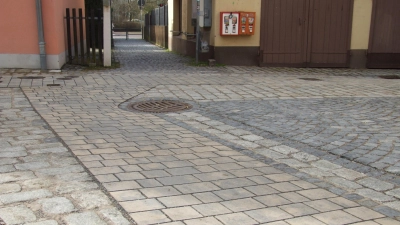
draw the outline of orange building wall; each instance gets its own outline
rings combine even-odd
[[[35,8],[36,8],[34,0],[0,0],[0,34],[0,53],[8,53],[39,54],[38,42],[37,27],[36,13]]]
[[[39,54],[37,21],[36,12],[36,0],[0,0],[0,54]],[[51,55],[59,55],[65,51],[65,37],[64,26],[65,22],[64,18],[65,14],[65,8],[80,8],[84,9],[84,0],[42,0],[42,8],[46,47],[46,54]]]

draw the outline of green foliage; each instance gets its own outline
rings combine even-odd
[[[125,21],[144,20],[144,15],[151,11],[152,10],[158,7],[158,4],[164,4],[164,5],[169,1],[165,0],[146,0],[146,3],[142,9],[142,12],[143,18],[140,18],[140,8],[138,5],[138,1],[136,0],[111,0],[112,13],[113,15],[112,16],[114,23],[120,23]]]

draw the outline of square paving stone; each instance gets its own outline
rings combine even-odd
[[[229,172],[237,177],[246,177],[253,176],[262,175],[262,173],[254,169],[248,168],[249,169],[232,170],[229,171]]]
[[[127,172],[125,173],[119,173],[115,174],[119,179],[123,181],[127,181],[134,180],[143,179],[145,178],[141,173],[137,172]]]
[[[367,208],[362,206],[363,207],[358,207],[349,209],[345,209],[344,211],[353,215],[363,220],[368,220],[381,218],[386,216]]]
[[[353,225],[381,225],[377,223],[372,221],[363,221],[365,222],[361,222],[352,224]]]
[[[220,188],[210,182],[202,182],[200,183],[189,184],[175,185],[174,187],[184,194],[188,194],[195,193],[213,191],[220,190]]]
[[[330,201],[323,199],[321,200],[317,200],[309,202],[307,202],[303,203],[321,212],[333,211],[335,210],[342,209],[342,207],[338,205],[333,203]]]
[[[205,193],[200,193],[194,194],[195,197],[204,203],[207,203],[218,202],[222,201],[222,199],[213,193],[211,192],[203,192]]]
[[[278,183],[268,184],[268,186],[272,187],[274,189],[279,191],[280,192],[291,192],[301,190],[303,189],[295,185],[288,182],[281,182],[283,183]]]
[[[140,192],[136,190],[124,190],[126,191],[122,191],[110,192],[110,193],[117,201],[121,202],[125,201],[129,201],[143,199],[146,197],[142,195],[141,192]]]
[[[147,178],[151,178],[166,177],[171,175],[169,174],[163,170],[150,170],[148,171],[141,171],[141,175],[142,174]],[[141,179],[143,179],[142,177]]]
[[[292,225],[326,225],[326,224],[310,216],[303,216],[305,217],[300,217],[292,219],[290,219],[286,220],[286,222]]]
[[[355,202],[349,200],[342,197],[337,197],[333,198],[329,198],[328,200],[334,203],[343,207],[343,208],[347,208],[359,206],[359,204]]]
[[[259,185],[255,186],[245,187],[245,189],[255,194],[256,195],[266,195],[278,193],[280,192],[275,189],[270,187],[271,186],[265,185]]]
[[[175,168],[169,169],[165,169],[165,171],[174,176],[182,175],[186,175],[197,174],[201,172],[197,170],[193,167],[183,167],[181,168]]]
[[[156,179],[164,185],[176,185],[180,184],[193,183],[200,182],[200,180],[195,177],[191,175],[184,175],[180,176],[173,176],[158,178]]]
[[[310,199],[314,200],[328,198],[336,197],[336,195],[331,193],[332,192],[327,191],[323,189],[312,189],[310,190],[309,190],[300,191],[296,192]]]
[[[162,162],[166,167],[171,168],[176,168],[185,167],[194,166],[194,164],[190,162],[186,161],[172,161],[168,162]]]
[[[216,219],[212,217],[206,217],[204,218],[194,219],[190,220],[186,220],[184,221],[186,225],[203,225],[207,224],[218,225],[224,225]]]
[[[201,201],[191,195],[178,195],[180,196],[176,196],[159,198],[157,199],[165,205],[165,206],[170,207],[188,206],[189,205],[201,204]]]
[[[283,173],[281,174],[274,174],[266,175],[267,178],[276,182],[281,182],[290,181],[299,180],[299,178],[293,176],[288,174]]]
[[[290,201],[286,199],[281,197],[278,195],[265,195],[267,196],[255,197],[255,199],[265,205],[270,207],[273,206],[277,206],[289,204],[291,203]]]
[[[184,220],[202,217],[202,215],[200,214],[195,210],[191,207],[185,206],[186,207],[172,208],[168,209],[164,209],[163,211],[167,216],[173,220]]]
[[[265,207],[264,205],[251,198],[246,198],[244,199],[234,200],[222,202],[223,205],[234,212],[245,211],[261,208]]]
[[[257,184],[248,179],[244,178],[234,178],[232,179],[227,179],[223,180],[215,181],[213,183],[220,187],[224,189],[234,188],[250,186],[256,185]]]
[[[99,175],[95,176],[98,181],[102,183],[105,183],[106,184],[110,182],[115,182],[120,180],[112,174],[107,174],[105,175]]]
[[[123,202],[118,203],[128,212],[136,212],[153,210],[165,208],[162,204],[155,199],[145,199],[143,200],[139,200]]]
[[[219,172],[215,172],[207,173],[195,174],[194,176],[203,181],[209,181],[220,180],[225,179],[234,178],[236,177],[226,171],[223,171]]]
[[[329,225],[336,225],[349,224],[361,221],[361,220],[343,211],[332,211],[330,212],[329,212],[318,214],[313,215],[315,218]]]
[[[141,186],[145,188],[158,187],[163,186],[162,184],[155,179],[144,179],[142,180],[137,180],[137,181]]]
[[[230,171],[231,170],[242,169],[243,167],[236,163],[224,163],[226,164],[221,164],[209,165],[212,167],[216,169],[221,171],[222,170]]]
[[[390,218],[381,218],[383,219],[378,219],[374,221],[378,223],[381,225],[400,225],[400,222]]]
[[[244,225],[251,225],[258,224],[257,221],[256,221],[247,215],[243,213],[232,213],[234,214],[229,214],[217,216],[215,217],[224,224],[227,225],[237,224]]]
[[[232,213],[232,211],[228,209],[219,203],[210,203],[208,204],[196,205],[192,207],[195,209],[199,212],[204,216],[212,216],[224,214]]]
[[[291,181],[289,182],[304,189],[310,189],[317,188],[317,186],[308,182],[300,180],[296,181]]]
[[[270,222],[292,218],[293,216],[280,209],[276,207],[270,207],[272,208],[267,208],[249,211],[245,213],[254,219],[261,223],[265,223]]]
[[[318,213],[318,211],[301,203],[295,203],[297,204],[286,205],[280,206],[280,208],[292,215],[297,217],[298,216],[303,216]]]
[[[221,198],[225,200],[230,200],[244,198],[250,197],[254,196],[254,194],[242,188],[236,188],[232,189],[229,189],[217,191],[214,191],[214,194],[218,195]]]
[[[171,186],[165,186],[163,187],[145,188],[139,190],[147,197],[150,198],[156,198],[170,196],[182,194],[180,192],[173,187]]]
[[[298,194],[294,192],[290,192],[286,193],[283,193],[278,195],[294,203],[303,202],[305,202],[310,201],[310,200],[301,195]]]
[[[139,225],[157,224],[171,221],[165,214],[158,210],[154,210],[154,211],[141,212],[135,213],[131,213],[130,215],[135,222]]]

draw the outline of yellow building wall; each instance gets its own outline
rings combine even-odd
[[[373,0],[354,0],[354,6],[353,17],[352,28],[351,45],[351,49],[368,49],[370,32],[371,21],[372,13]]]
[[[247,46],[260,46],[260,32],[261,0],[213,0],[213,9],[211,35],[210,40],[210,44],[216,47],[227,46],[240,46],[244,47]],[[220,12],[234,12],[236,11],[241,11],[256,12],[255,34],[251,36],[220,36]]]

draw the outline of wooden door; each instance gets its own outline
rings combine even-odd
[[[309,67],[348,67],[349,65],[351,30],[353,4],[353,0],[311,0],[309,20],[308,53],[307,63]]]
[[[260,56],[260,65],[269,66],[280,66],[303,67],[305,66],[306,58],[306,52],[307,24],[305,23],[308,12],[308,0],[262,0],[261,31]]]
[[[348,67],[349,63],[350,38],[351,30],[353,0],[262,0],[262,6],[261,25],[260,62],[260,66],[322,67]]]
[[[372,21],[371,26],[367,66],[369,68],[400,68],[400,15],[399,11],[400,7],[400,0],[374,0],[373,7]]]

